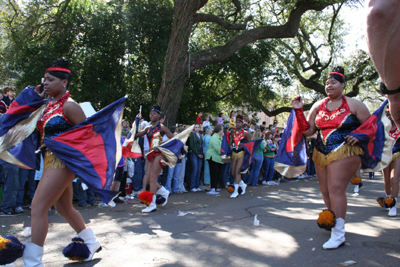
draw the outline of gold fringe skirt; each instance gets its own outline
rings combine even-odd
[[[233,151],[231,156],[232,160],[237,160],[243,157],[244,157],[245,151],[242,151],[238,153],[234,152]]]
[[[400,152],[397,152],[393,154],[392,157],[391,163],[398,159],[400,159]]]
[[[44,158],[43,168],[46,169],[59,169],[66,168],[65,164],[54,154],[50,151],[47,151]]]
[[[335,151],[331,151],[328,155],[326,155],[320,152],[315,148],[314,149],[312,158],[316,165],[318,165],[321,169],[325,169],[326,166],[335,161],[341,160],[352,156],[357,156],[364,155],[364,153],[362,149],[359,145],[352,145],[344,144],[339,148]]]

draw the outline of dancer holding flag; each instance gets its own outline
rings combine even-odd
[[[307,121],[303,112],[303,105],[300,97],[297,97],[292,100],[300,130],[306,136],[311,136],[318,130],[318,135],[315,149],[313,155],[313,159],[316,164],[316,171],[324,202],[328,210],[326,214],[321,214],[319,220],[320,225],[330,224],[332,228],[331,237],[327,242],[323,244],[323,249],[335,249],[343,245],[345,241],[345,219],[347,208],[347,200],[345,192],[348,184],[362,162],[360,157],[364,152],[358,144],[358,139],[349,135],[353,130],[358,128],[363,122],[367,120],[370,114],[367,108],[362,102],[343,95],[343,91],[345,86],[345,80],[344,69],[341,67],[335,67],[329,75],[326,82],[325,91],[328,97],[319,101],[312,106],[308,119]],[[322,221],[323,215],[327,215],[334,221],[330,222]]]
[[[139,198],[149,206],[141,211],[145,213],[151,212],[156,210],[156,195],[158,194],[165,198],[165,202],[161,205],[166,206],[169,195],[169,191],[159,184],[157,180],[162,168],[166,166],[162,163],[167,159],[158,149],[162,142],[162,134],[165,134],[171,140],[174,136],[167,127],[160,123],[160,119],[161,109],[159,105],[155,105],[151,108],[150,115],[150,120],[151,124],[141,131],[136,133],[135,138],[137,138],[146,135],[148,140],[150,153],[146,156],[147,162],[145,173],[143,180],[143,192],[139,194]],[[139,113],[136,118],[140,120],[143,116]],[[150,187],[150,191],[145,191],[148,184]]]
[[[240,186],[241,190],[242,190],[241,195],[244,195],[247,186],[241,178],[241,170],[244,160],[245,150],[239,145],[248,142],[250,142],[251,138],[249,133],[243,129],[243,118],[240,114],[236,118],[236,128],[231,130],[230,135],[229,146],[233,146],[231,158],[232,160],[232,166],[231,168],[232,174],[235,180],[234,188],[234,192],[231,194],[230,198],[235,198],[239,196],[239,192],[238,191]]]
[[[42,266],[43,247],[48,230],[48,210],[53,205],[77,233],[79,237],[73,238],[73,242],[63,250],[63,254],[72,260],[85,261],[92,260],[94,253],[100,251],[101,247],[92,230],[86,226],[81,214],[72,207],[72,181],[78,176],[107,204],[117,193],[110,190],[117,163],[121,156],[121,146],[119,142],[121,129],[122,114],[125,98],[120,99],[87,119],[82,109],[70,96],[68,89],[71,78],[68,61],[64,59],[59,59],[54,62],[53,66],[45,71],[44,83],[35,88],[31,87],[24,89],[10,107],[9,111],[5,114],[1,124],[0,141],[0,157],[4,160],[24,168],[37,168],[37,159],[39,155],[34,152],[37,148],[40,140],[42,144],[40,148],[45,153],[43,174],[32,201],[31,220],[32,230],[31,241],[26,241],[22,256],[26,266]],[[3,249],[17,248],[19,243],[12,235],[1,239],[0,262],[11,261],[16,259],[5,259],[10,253],[3,253]],[[45,94],[52,96],[48,100],[44,99]],[[37,124],[41,138],[35,129]],[[19,246],[22,252],[23,246]]]

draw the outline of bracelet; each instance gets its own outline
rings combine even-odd
[[[294,108],[299,127],[300,131],[305,132],[303,131],[307,131],[310,127],[310,125],[306,119],[303,110],[303,108],[297,108],[299,109]]]
[[[391,95],[395,94],[400,93],[400,86],[398,89],[394,90],[388,90],[385,84],[381,81],[380,84],[380,92],[383,94]]]

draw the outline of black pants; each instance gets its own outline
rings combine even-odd
[[[211,183],[211,188],[212,188],[216,189],[222,170],[223,164],[222,164],[212,161],[212,159],[211,159],[207,161],[209,162],[210,175]]]

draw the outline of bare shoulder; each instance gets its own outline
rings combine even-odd
[[[366,105],[362,102],[359,100],[349,97],[345,96],[346,99],[349,106],[351,110],[354,109],[360,109],[358,108],[365,109],[363,108],[367,109]]]
[[[83,110],[79,104],[71,98],[68,98],[68,99],[64,104],[63,110],[66,116],[70,122],[74,125],[75,125],[85,120],[86,119],[86,115],[84,114]]]

